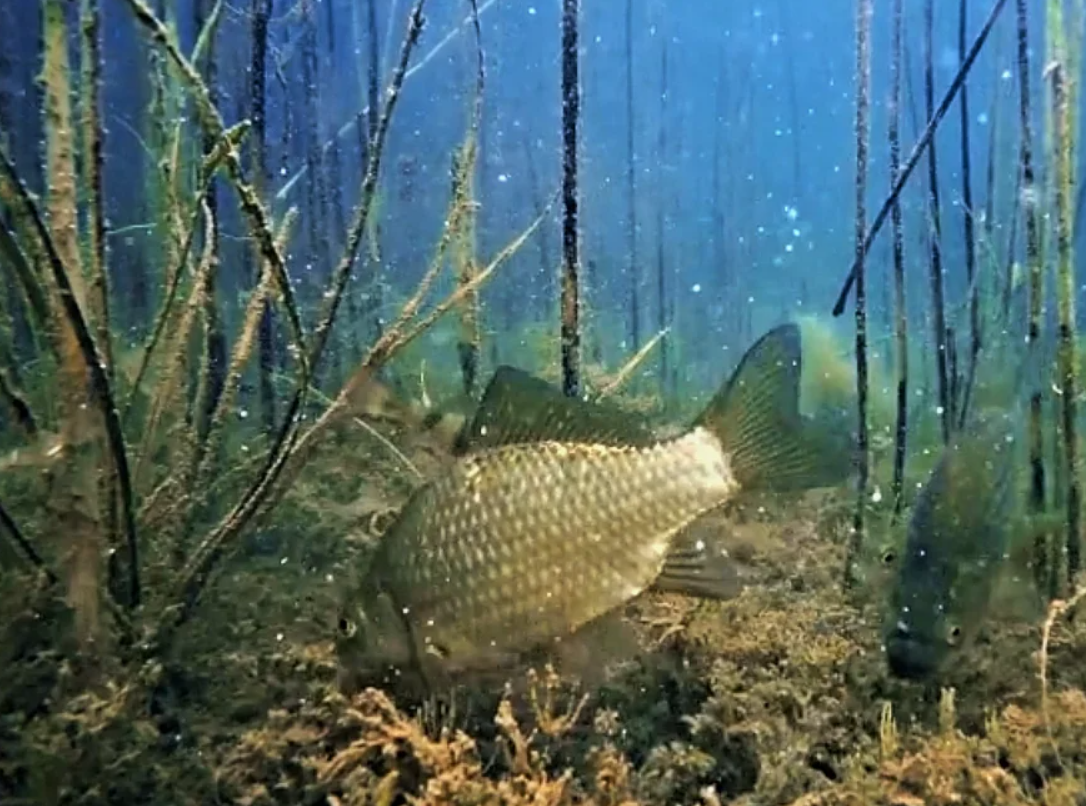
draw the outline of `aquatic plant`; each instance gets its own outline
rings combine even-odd
[[[857,258],[855,317],[855,344],[858,424],[857,429],[857,500],[845,569],[845,584],[850,587],[855,580],[855,564],[862,549],[867,492],[870,472],[868,406],[869,381],[868,377],[866,284],[863,254],[866,225],[866,205],[869,135],[869,95],[871,79],[870,33],[873,8],[869,0],[858,0],[856,8],[856,81],[855,133],[856,141],[855,214],[855,247]]]
[[[1029,275],[1027,349],[1026,361],[1030,363],[1031,375],[1038,369],[1043,299],[1043,279],[1038,202],[1033,161],[1033,132],[1030,83],[1027,4],[1024,0],[1016,0],[1017,40],[1017,57],[1019,96],[1021,199],[1026,233],[1025,248]],[[1031,378],[1029,401],[1030,506],[1033,512],[1041,512],[1045,506],[1045,474],[1042,423],[1043,414],[1041,393],[1036,378]],[[1047,535],[1038,535],[1035,539],[1033,567],[1038,589],[1051,591],[1053,558],[1050,554]]]
[[[567,395],[576,396],[580,390],[580,359],[581,337],[580,314],[580,246],[578,182],[578,130],[581,100],[579,69],[578,33],[580,6],[579,0],[562,0],[562,45],[561,68],[563,159],[562,200],[562,225],[563,259],[561,293],[561,343],[562,385]]]
[[[903,490],[908,430],[908,395],[909,373],[908,350],[908,323],[904,266],[904,239],[902,229],[902,214],[900,202],[896,199],[891,206],[891,225],[894,299],[894,323],[897,371],[896,398],[897,413],[894,434],[894,455],[892,485],[893,512],[896,519],[904,508]],[[891,88],[889,102],[888,133],[890,183],[895,183],[900,177],[900,138],[902,71],[904,32],[902,0],[894,0],[892,16]]]

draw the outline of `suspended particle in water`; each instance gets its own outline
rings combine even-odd
[[[700,283],[696,283],[692,285],[691,291],[696,294],[701,293],[702,287]]]

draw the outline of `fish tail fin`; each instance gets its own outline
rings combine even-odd
[[[751,346],[732,375],[693,424],[713,431],[731,458],[733,472],[744,489],[793,490],[832,485],[843,481],[851,469],[851,451],[839,440],[805,427],[799,409],[800,384],[802,367],[802,344],[800,328],[793,322],[772,329]]]

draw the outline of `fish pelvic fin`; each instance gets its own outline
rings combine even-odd
[[[713,431],[730,457],[735,475],[743,489],[785,491],[832,485],[843,481],[851,470],[852,460],[850,446],[807,427],[799,409],[800,384],[802,369],[802,344],[800,328],[793,322],[771,329],[751,346],[732,375],[693,424]]]
[[[722,600],[733,599],[741,593],[744,585],[737,563],[724,547],[719,537],[708,530],[689,528],[677,536],[660,573],[651,587],[653,591],[679,594],[699,598]]]

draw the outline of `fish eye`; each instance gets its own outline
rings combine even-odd
[[[888,566],[894,564],[897,558],[897,551],[893,548],[888,548],[882,553],[881,560],[883,564]]]
[[[951,625],[947,631],[947,638],[946,638],[948,645],[955,646],[960,642],[961,636],[961,628],[957,625]]]
[[[341,616],[338,621],[338,629],[341,636],[348,638],[352,637],[357,633],[357,628],[354,622],[350,619],[344,616]]]

